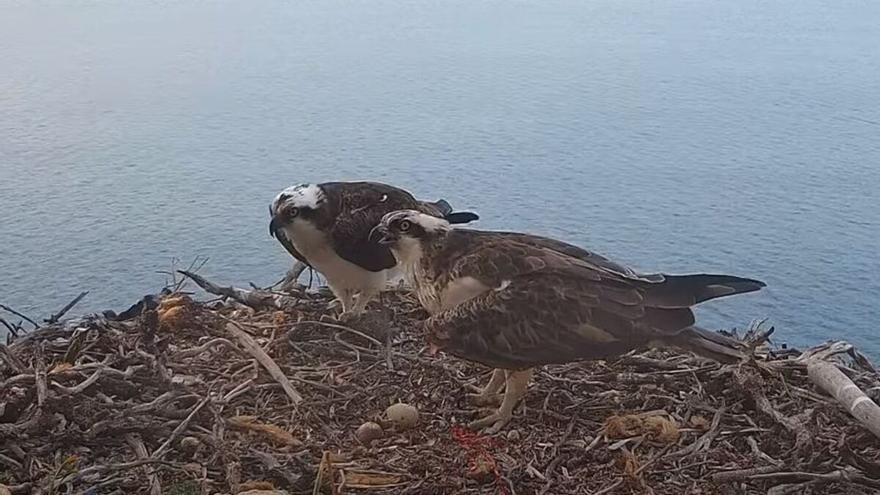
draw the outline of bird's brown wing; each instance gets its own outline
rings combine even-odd
[[[689,309],[661,310],[646,307],[635,291],[630,291],[631,301],[619,302],[626,290],[614,285],[609,291],[602,282],[556,274],[533,274],[514,278],[505,285],[486,292],[460,305],[431,317],[425,324],[429,341],[453,355],[499,368],[516,369],[551,363],[562,363],[580,359],[595,359],[616,356],[640,347],[667,332],[672,333],[693,323],[693,315]]]
[[[505,239],[530,246],[549,249],[579,259],[592,265],[601,270],[606,270],[627,278],[642,280],[648,282],[662,282],[665,277],[661,274],[640,274],[630,267],[578,246],[555,239],[531,234],[503,231],[488,231],[470,230],[480,236],[492,238]]]
[[[471,230],[465,231],[461,232],[472,232],[474,237],[481,238],[481,242],[496,244],[505,240],[533,247],[547,249],[578,259],[581,265],[615,279],[630,281],[641,288],[652,306],[672,308],[688,307],[714,298],[755,291],[765,287],[764,283],[757,280],[727,275],[707,274],[671,275],[659,273],[641,273],[623,264],[582,248],[554,239],[528,234],[512,232],[495,232]]]
[[[406,191],[389,185],[370,182],[357,182],[353,183],[329,183],[321,185],[329,196],[335,199],[336,217],[330,229],[330,237],[337,253],[341,257],[365,269],[372,271],[380,271],[396,266],[396,260],[388,248],[369,241],[369,234],[372,228],[379,223],[384,215],[392,211],[417,208],[421,203]]]
[[[431,317],[426,323],[427,334],[434,344],[457,356],[500,368],[521,368],[535,365],[614,356],[645,345],[654,340],[671,339],[694,324],[694,316],[689,307],[699,298],[701,287],[698,283],[659,283],[638,279],[550,249],[498,237],[487,236],[481,240],[468,243],[470,249],[451,264],[449,280],[464,277],[473,277],[492,289],[452,309]]]

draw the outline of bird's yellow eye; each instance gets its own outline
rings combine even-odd
[[[299,214],[299,208],[298,208],[295,207],[288,210],[288,214],[290,218],[294,218],[298,216]]]
[[[411,222],[407,220],[404,220],[399,223],[399,227],[400,231],[404,232],[409,230],[411,227]]]

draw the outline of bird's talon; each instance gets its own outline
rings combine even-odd
[[[509,423],[512,418],[512,413],[504,413],[497,410],[482,419],[473,421],[468,424],[468,428],[475,430],[479,430],[484,429],[483,433],[489,435],[497,433],[505,426]]]

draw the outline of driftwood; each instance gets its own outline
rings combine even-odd
[[[829,362],[817,359],[809,359],[807,363],[807,369],[810,380],[820,388],[834,397],[852,416],[858,420],[880,439],[880,407],[873,401],[835,365]]]
[[[766,344],[756,344],[755,360],[726,367],[684,354],[655,351],[631,354],[615,360],[541,368],[509,427],[493,438],[464,429],[475,409],[466,399],[465,388],[485,381],[486,369],[443,354],[428,356],[419,327],[426,315],[408,292],[383,293],[383,309],[342,325],[326,319],[330,296],[224,288],[198,276],[208,290],[229,300],[199,303],[173,292],[146,299],[117,316],[47,325],[0,347],[0,486],[15,494],[108,493],[144,494],[247,493],[250,489],[292,493],[459,494],[631,494],[678,495],[689,492],[756,495],[811,494],[874,494],[880,490],[880,447],[874,433],[847,412],[853,401],[844,394],[842,406],[813,384],[816,367],[851,391],[838,373],[869,394],[880,385],[874,366],[847,344],[833,342],[802,351],[775,352]],[[404,401],[420,409],[420,424],[412,430],[396,430],[382,419],[386,406]],[[383,436],[364,446],[354,433],[367,420],[383,425]]]

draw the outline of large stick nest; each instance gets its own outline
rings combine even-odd
[[[49,324],[0,347],[0,493],[87,494],[235,494],[258,489],[290,493],[403,493],[570,494],[797,493],[846,494],[880,492],[880,443],[837,403],[810,384],[799,352],[771,353],[760,349],[749,363],[724,366],[691,356],[655,351],[610,360],[541,368],[509,427],[491,438],[463,429],[475,409],[464,396],[468,385],[483,385],[489,370],[427,349],[418,329],[424,313],[405,291],[385,293],[379,309],[345,325],[327,318],[329,297],[316,293],[277,293],[220,288],[202,279],[202,284],[231,298],[200,303],[178,293],[146,299],[126,313]],[[880,392],[878,375],[860,353],[838,343],[808,350],[832,360],[868,394]],[[386,407],[401,401],[419,409],[419,425],[409,429],[396,428],[382,417]],[[366,445],[355,438],[358,427],[369,420],[384,426],[384,436]],[[279,381],[243,341],[249,335],[284,374]]]

